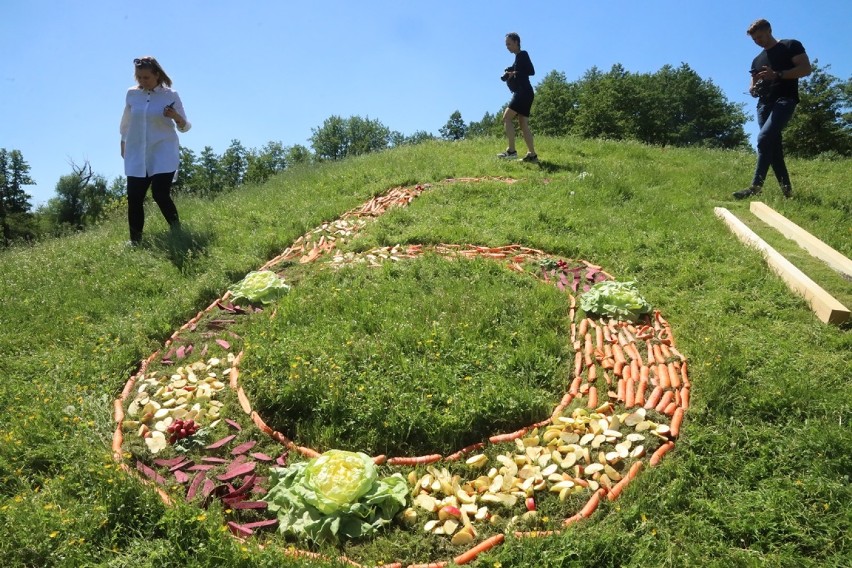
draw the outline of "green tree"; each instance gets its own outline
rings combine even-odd
[[[312,129],[311,144],[317,157],[321,159],[338,159],[386,149],[390,142],[390,130],[379,121],[355,116],[346,119],[333,115],[325,120],[321,127]]]
[[[109,201],[109,192],[105,178],[94,173],[88,160],[81,167],[71,162],[72,173],[61,177],[56,186],[57,197],[50,199],[48,203],[48,209],[53,213],[55,225],[59,227],[65,226],[75,229],[81,229],[100,220],[104,213]]]
[[[247,164],[244,179],[244,183],[261,183],[276,173],[285,170],[287,166],[287,148],[280,142],[269,142],[259,151],[254,149],[246,154]]]
[[[450,116],[446,124],[439,129],[439,133],[444,140],[449,140],[454,141],[464,139],[467,131],[467,127],[459,110],[455,110]]]
[[[488,136],[500,136],[503,132],[502,116],[503,110],[498,114],[492,114],[486,111],[481,120],[477,121],[471,121],[467,127],[466,136],[470,138]]]
[[[802,157],[814,157],[821,154],[852,155],[852,115],[849,111],[852,106],[852,76],[844,82],[827,72],[831,65],[820,67],[815,59],[811,76],[801,79],[799,89],[800,101],[784,136],[785,150],[790,155]]]
[[[298,164],[309,164],[312,159],[312,154],[308,148],[300,144],[296,144],[288,148],[285,153],[285,162],[288,167]]]
[[[537,85],[534,103],[535,109],[530,118],[531,127],[534,132],[554,136],[564,136],[571,131],[578,102],[576,86],[568,82],[564,73],[552,71]]]
[[[218,157],[213,150],[211,146],[205,146],[201,153],[193,174],[193,183],[195,190],[192,192],[202,196],[209,196],[219,192],[223,188],[221,164]]]
[[[248,152],[238,139],[233,139],[228,147],[223,154],[220,160],[220,168],[224,185],[229,188],[235,188],[242,184],[244,175],[247,167],[247,156]]]
[[[180,160],[178,170],[177,178],[174,182],[172,188],[177,193],[193,193],[197,190],[195,176],[198,170],[196,156],[193,150],[180,145]]]
[[[0,244],[8,245],[11,240],[19,238],[30,238],[32,234],[30,209],[31,205],[28,201],[32,198],[23,190],[24,186],[36,184],[29,175],[30,168],[19,150],[0,148]]]

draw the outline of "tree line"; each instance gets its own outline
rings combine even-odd
[[[576,81],[568,81],[564,73],[552,70],[537,86],[530,122],[534,132],[541,135],[634,140],[653,145],[692,146],[727,149],[749,147],[744,125],[748,118],[742,104],[731,103],[712,81],[701,77],[686,64],[665,66],[653,73],[631,73],[618,64],[605,72],[593,66]],[[294,165],[340,159],[440,138],[449,141],[478,137],[502,135],[502,108],[494,114],[486,112],[480,120],[466,123],[457,109],[435,135],[424,130],[408,135],[392,130],[374,118],[330,116],[311,132],[310,149],[301,145],[286,146],[279,142],[270,142],[258,149],[247,149],[236,138],[220,156],[208,145],[199,153],[180,147],[180,174],[172,189],[179,194],[208,197],[249,184],[258,184]],[[27,164],[20,151],[0,148],[0,246],[50,236],[57,236],[93,225],[115,210],[122,210],[126,182],[121,176],[109,182],[88,164],[71,164],[71,172],[57,181],[55,197],[33,211],[25,186],[34,184]],[[785,153],[797,157],[847,158],[852,155],[852,77],[840,80],[815,61],[812,75],[800,80],[800,104],[785,134]]]

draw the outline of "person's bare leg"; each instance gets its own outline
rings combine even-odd
[[[534,144],[533,136],[529,127],[528,117],[527,117],[518,114],[518,118],[524,140],[527,146],[528,150],[530,154],[536,155]]]
[[[515,146],[515,135],[514,118],[517,114],[516,112],[508,108],[507,108],[504,113],[503,117],[504,127],[508,142],[508,151],[512,152],[516,151]]]

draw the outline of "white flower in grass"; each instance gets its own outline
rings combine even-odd
[[[153,431],[149,437],[144,440],[149,449],[152,454],[156,454],[167,446],[167,441],[163,432],[157,431]]]

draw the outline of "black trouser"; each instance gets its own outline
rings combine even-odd
[[[146,177],[127,177],[128,217],[131,241],[137,242],[141,240],[144,226],[144,202],[148,187],[151,186],[153,199],[159,207],[162,214],[171,227],[179,226],[179,219],[177,209],[170,195],[171,184],[174,176],[174,172],[168,172]]]

